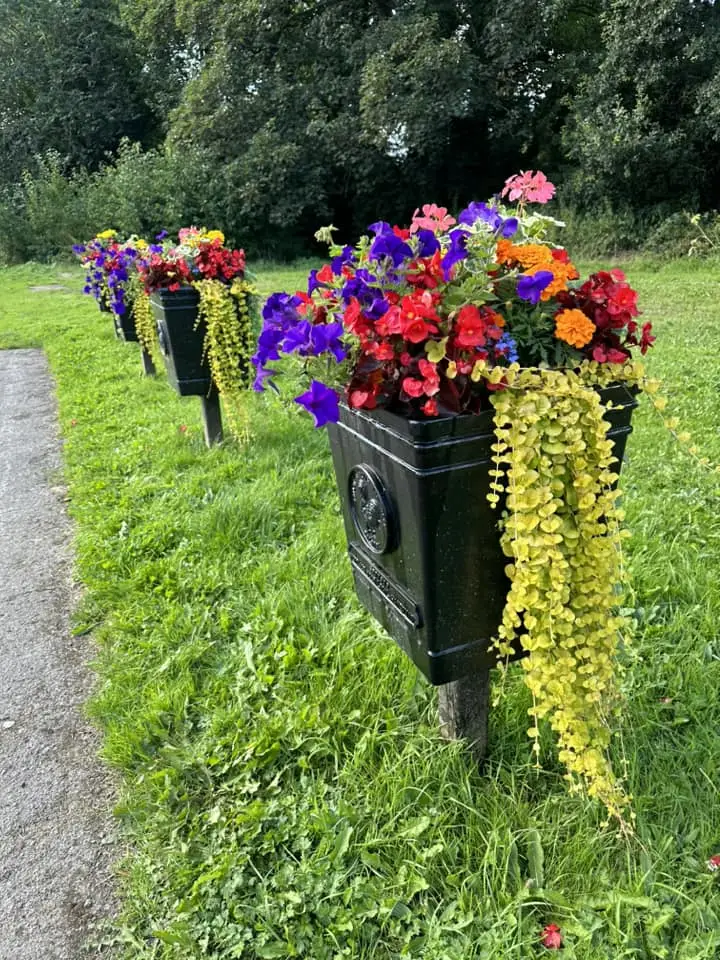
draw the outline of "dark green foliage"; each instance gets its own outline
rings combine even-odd
[[[152,139],[153,119],[144,97],[140,53],[129,31],[121,25],[113,2],[98,3],[93,0],[0,0],[0,160],[0,184],[18,181],[25,170],[36,171],[36,157],[52,149],[66,162],[68,171],[80,166],[96,166],[108,151],[115,151],[122,136],[146,142]]]
[[[639,248],[656,225],[683,208],[704,211],[720,205],[720,6],[707,0],[464,0],[302,0],[105,0],[0,0],[0,68],[7,81],[0,90],[0,251],[6,259],[55,255],[84,223],[89,231],[108,226],[147,231],[194,222],[221,227],[231,241],[259,254],[285,257],[320,252],[311,239],[318,226],[333,221],[341,239],[351,239],[377,218],[406,223],[417,205],[431,200],[456,210],[468,200],[489,197],[517,169],[542,168],[559,187],[560,204],[580,211],[585,229],[598,229],[592,250]],[[57,211],[36,229],[32,204]],[[92,182],[91,199],[77,197],[88,176]],[[26,169],[34,178],[17,191]]]
[[[639,209],[651,207],[664,208],[666,215],[682,206],[704,209],[720,203],[720,110],[717,94],[720,83],[720,6],[709,0],[605,0],[601,24],[602,51],[596,59],[597,68],[587,74],[572,107],[572,120],[563,132],[568,156],[578,163],[575,196],[588,209],[603,201]]]

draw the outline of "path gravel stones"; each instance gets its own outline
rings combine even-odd
[[[91,690],[91,676],[85,662],[93,655],[86,641],[70,636],[69,619],[73,596],[71,580],[70,528],[59,485],[60,449],[52,384],[44,354],[35,350],[0,351],[0,960],[78,960],[86,955],[81,948],[93,923],[113,909],[112,864],[115,855],[111,821],[112,787],[97,758],[98,737],[81,712]]]

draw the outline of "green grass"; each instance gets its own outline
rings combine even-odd
[[[104,732],[104,756],[121,774],[120,823],[129,852],[121,867],[122,915],[107,936],[128,960],[279,957],[454,960],[509,960],[543,955],[538,936],[543,923],[558,922],[565,934],[564,958],[707,960],[720,956],[720,885],[704,864],[720,847],[720,639],[720,518],[717,481],[677,451],[654,411],[639,410],[623,478],[635,592],[630,601],[638,626],[615,762],[628,776],[637,815],[637,837],[627,840],[602,823],[602,810],[569,794],[550,749],[539,772],[531,765],[525,688],[515,670],[493,715],[489,764],[480,776],[462,747],[439,740],[434,693],[354,600],[326,439],[298,411],[252,396],[253,444],[204,449],[198,402],[176,398],[164,378],[142,379],[136,347],[115,341],[109,320],[81,295],[76,271],[28,266],[0,272],[0,347],[43,346],[57,381],[71,511],[76,523],[77,575],[86,587],[76,629],[92,630],[97,646],[98,691],[91,710]],[[671,406],[710,455],[720,461],[720,268],[682,263],[657,269],[639,263],[628,267],[659,335],[651,366],[667,383]],[[264,292],[300,283],[300,273],[267,269],[260,278]],[[30,284],[66,283],[69,292],[30,293]]]

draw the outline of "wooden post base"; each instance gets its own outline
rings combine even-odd
[[[141,348],[141,359],[143,374],[147,376],[155,375],[156,369],[151,354],[143,348]]]
[[[477,763],[481,764],[485,757],[487,750],[491,679],[491,670],[486,670],[438,687],[439,720],[441,736],[447,740],[466,740]]]
[[[209,395],[201,397],[203,422],[206,445],[211,447],[222,442],[224,437],[220,405],[220,400],[218,391],[213,387]]]

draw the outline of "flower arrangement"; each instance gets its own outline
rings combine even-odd
[[[257,293],[247,273],[244,251],[226,247],[224,236],[220,230],[206,231],[190,226],[179,231],[178,243],[154,251],[140,267],[140,276],[146,295],[162,290],[172,293],[190,286],[199,293],[198,324],[205,323],[204,347],[213,381],[223,398],[231,428],[237,437],[244,437],[247,433],[241,396],[251,381],[251,358],[253,338],[253,317],[257,310]]]
[[[539,720],[547,719],[559,742],[559,755],[574,786],[601,800],[612,814],[622,819],[629,800],[608,759],[610,713],[616,702],[619,636],[626,627],[617,610],[623,574],[620,547],[622,534],[613,452],[599,388],[620,382],[642,389],[645,373],[633,353],[645,354],[654,341],[650,323],[640,325],[636,293],[619,270],[597,272],[582,282],[566,250],[549,239],[551,231],[563,225],[534,207],[551,199],[556,189],[540,171],[511,176],[493,202],[471,202],[456,218],[433,203],[416,210],[407,229],[377,221],[356,245],[334,244],[330,226],[315,236],[330,243],[330,262],[310,273],[306,291],[274,293],[266,302],[254,361],[256,391],[274,384],[280,372],[274,364],[284,356],[296,357],[310,383],[294,401],[311,413],[317,427],[339,420],[340,399],[351,409],[370,411],[381,408],[415,420],[494,412],[496,442],[489,499],[501,514],[500,535],[511,585],[495,644],[499,657],[522,646],[524,676],[533,698],[529,733],[539,753]]]
[[[84,245],[74,245],[73,250],[87,269],[86,283],[83,292],[92,295],[119,318],[131,311],[139,342],[146,352],[150,354],[156,341],[156,332],[149,301],[140,282],[140,270],[145,267],[148,259],[158,255],[163,248],[157,243],[149,244],[143,239],[133,235],[125,241],[119,240],[116,230],[106,230]]]

